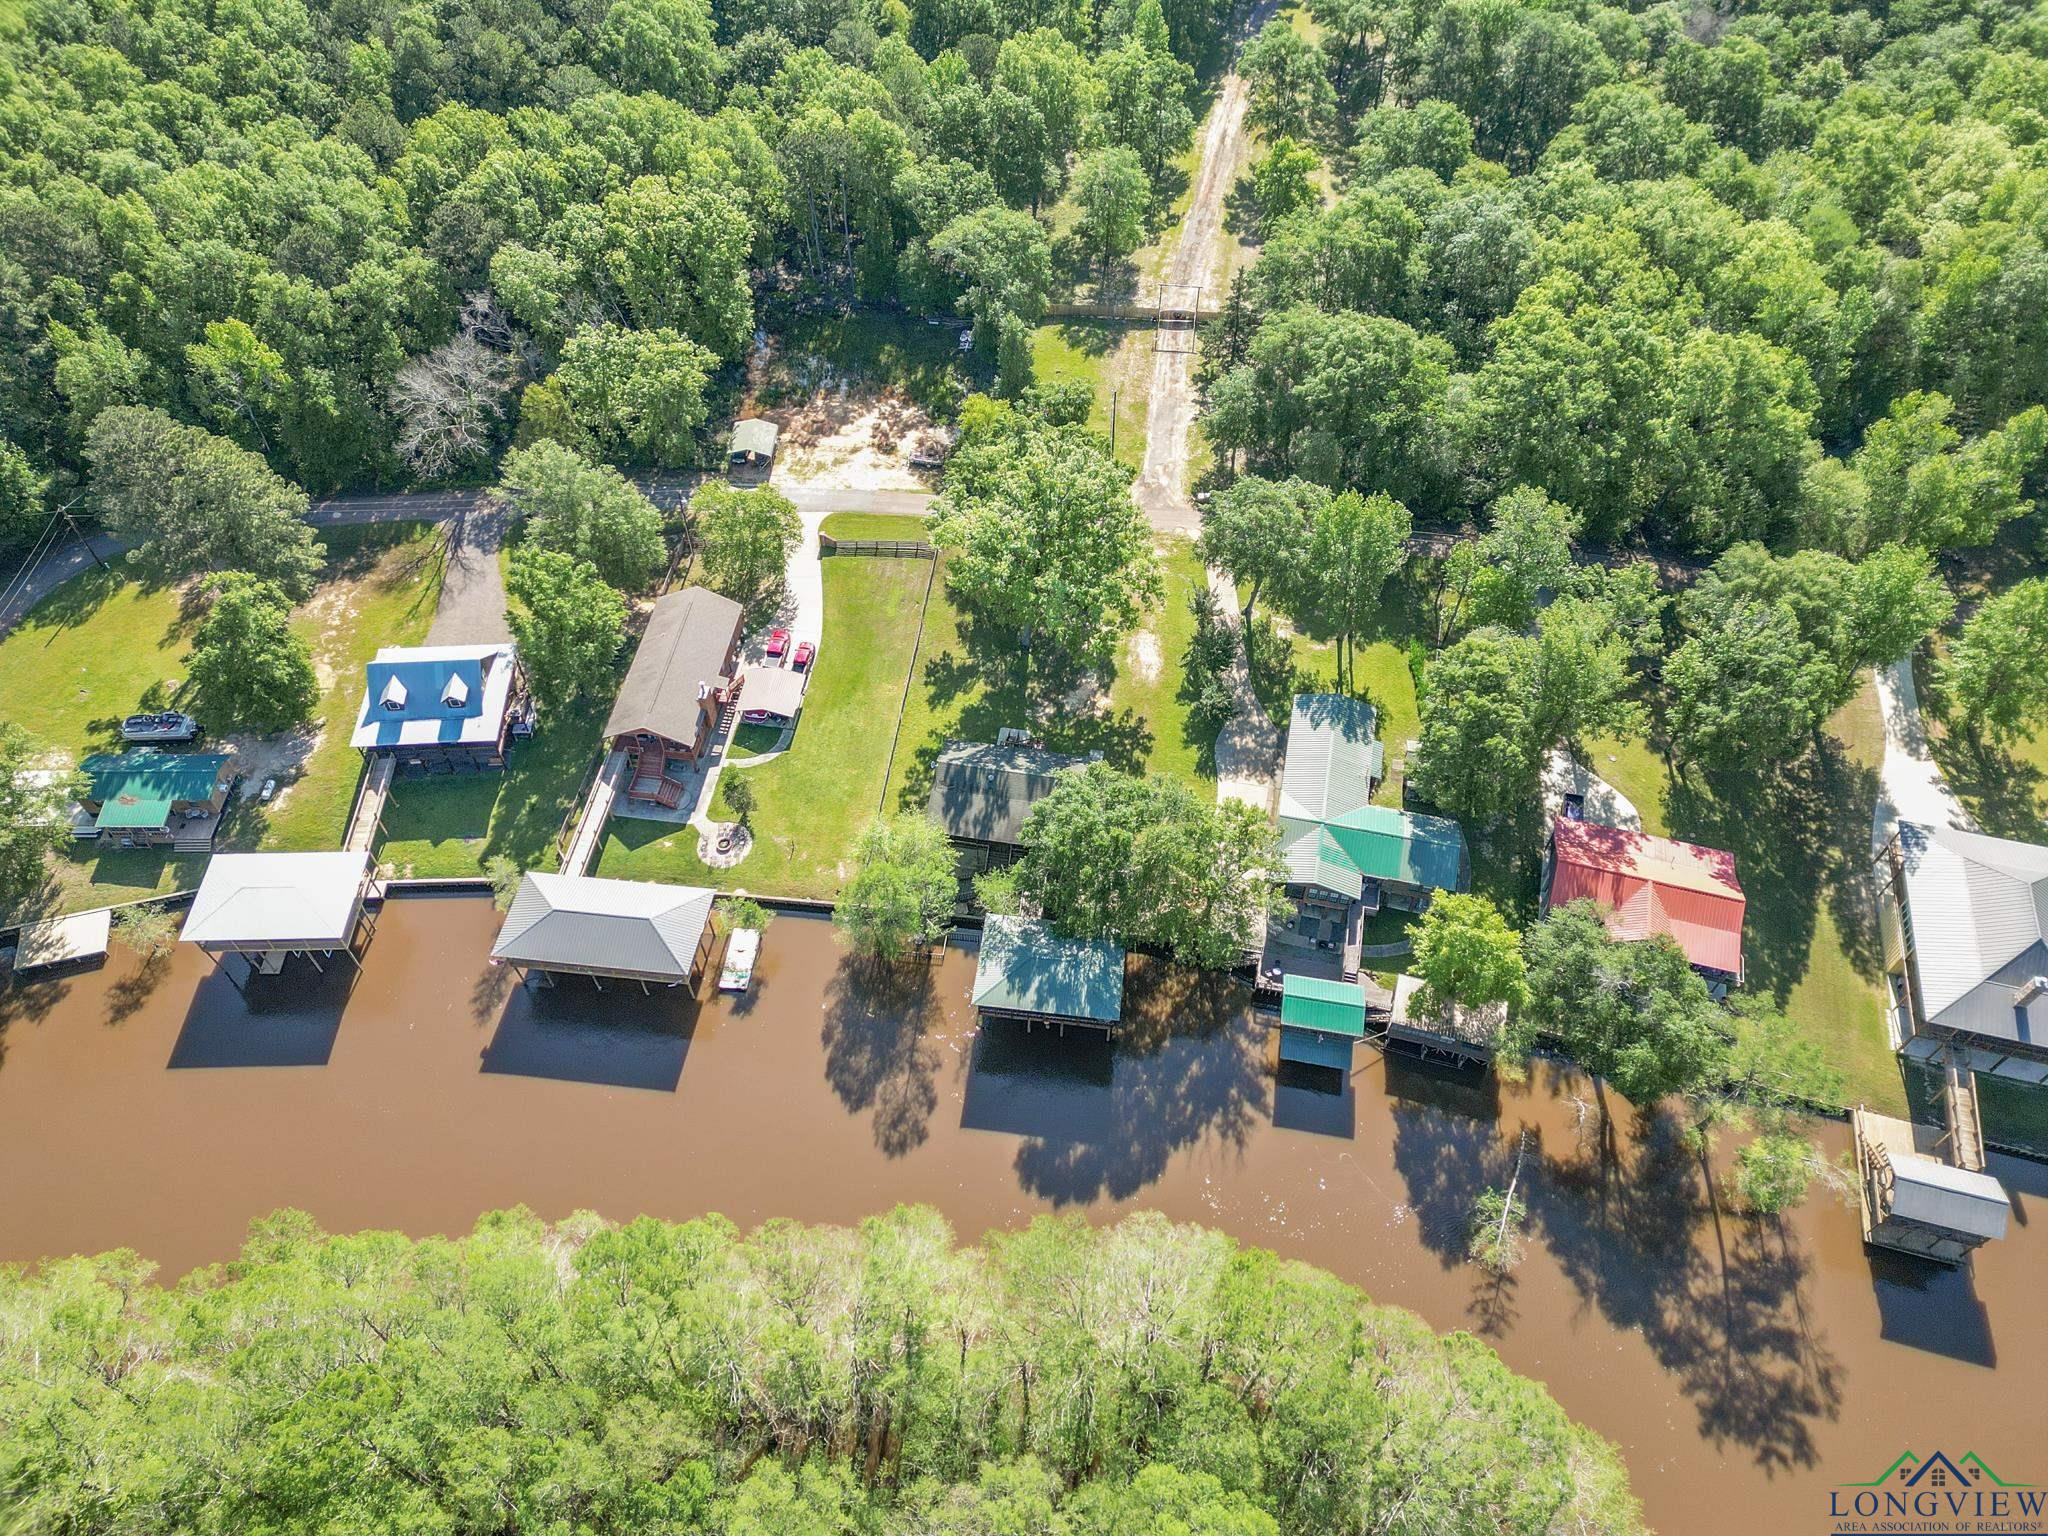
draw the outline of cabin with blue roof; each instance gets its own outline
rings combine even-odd
[[[365,691],[351,743],[368,757],[391,756],[400,772],[451,773],[503,768],[512,738],[532,734],[532,708],[512,643],[455,646],[384,647],[366,667]]]

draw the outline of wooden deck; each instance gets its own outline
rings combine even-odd
[[[593,863],[604,831],[628,774],[628,753],[623,749],[614,749],[606,758],[592,785],[562,861],[560,872],[566,875],[580,876],[586,874]]]

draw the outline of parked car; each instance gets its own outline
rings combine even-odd
[[[778,627],[771,631],[766,641],[765,654],[772,658],[781,658],[788,648],[790,640],[790,631],[786,628]]]
[[[138,713],[125,718],[120,729],[123,741],[142,743],[164,743],[187,742],[197,739],[200,734],[200,724],[192,717],[179,712]]]
[[[794,670],[805,671],[812,665],[817,650],[813,643],[808,640],[797,644],[793,654],[791,664]]]
[[[259,804],[269,804],[273,798],[276,790],[276,781],[275,777],[268,777],[262,784],[259,796]]]

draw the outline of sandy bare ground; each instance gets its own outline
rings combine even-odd
[[[909,463],[912,451],[920,445],[950,447],[953,430],[936,424],[923,408],[894,389],[876,390],[840,374],[820,357],[782,357],[778,340],[763,339],[749,361],[748,401],[742,412],[774,421],[781,429],[775,471],[776,481],[796,483],[813,490],[931,491],[936,476]],[[794,387],[799,393],[794,403],[782,398]],[[771,393],[778,398],[770,404],[763,397]]]

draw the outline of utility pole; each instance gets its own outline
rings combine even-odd
[[[83,545],[96,566],[106,570],[105,563],[92,547],[90,540],[80,529],[70,509],[85,493],[81,492],[60,508],[58,514],[64,518],[66,524]]]
[[[1113,384],[1112,389],[1111,424],[1110,435],[1110,456],[1113,460],[1115,456],[1118,419],[1118,404],[1120,392],[1120,387]]]

